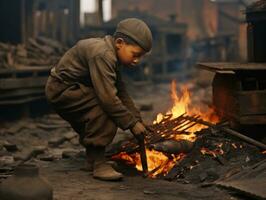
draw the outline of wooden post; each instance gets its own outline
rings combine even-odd
[[[103,22],[103,0],[97,0],[97,4],[98,6],[97,9],[98,7],[97,13],[98,11],[98,21],[100,26]]]

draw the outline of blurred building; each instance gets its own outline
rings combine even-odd
[[[213,42],[215,44],[211,47],[212,51],[218,51],[211,54],[220,56],[211,58],[210,56],[205,60],[215,60],[219,59],[225,61],[235,59],[246,60],[246,26],[244,22],[244,14],[240,11],[245,9],[245,1],[233,0],[158,0],[148,0],[144,1],[138,0],[113,0],[112,11],[112,16],[115,17],[119,11],[124,9],[133,10],[137,9],[141,11],[153,14],[164,19],[175,16],[176,23],[186,23],[188,27],[187,34],[188,40],[192,42],[199,42],[201,47],[203,42],[206,42],[206,48],[210,48]],[[224,45],[225,50],[219,46]],[[200,58],[204,60],[205,58]]]
[[[59,41],[65,43],[70,43],[78,37],[79,33],[79,21],[80,5],[79,0],[0,0],[0,18],[1,28],[0,41],[4,42],[19,43],[27,42],[27,38],[32,37],[43,36],[58,40]]]

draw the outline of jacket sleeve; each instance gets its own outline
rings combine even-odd
[[[125,84],[123,80],[120,72],[118,72],[117,77],[117,87],[118,91],[117,95],[120,99],[122,102],[127,108],[138,120],[139,121],[143,121],[141,117],[140,111],[137,109],[132,99],[128,93],[126,89],[126,88]]]
[[[112,61],[101,56],[97,56],[90,59],[90,67],[89,67],[91,79],[94,88],[97,96],[103,109],[110,117],[115,123],[119,127],[124,130],[128,129],[134,126],[138,120],[135,117],[127,108],[122,102],[117,95],[117,91],[116,84],[117,75],[115,70],[115,66]]]

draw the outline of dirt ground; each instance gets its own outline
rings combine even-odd
[[[83,148],[77,143],[77,139],[65,143],[55,148],[49,148],[46,153],[52,154],[55,158],[51,161],[46,161],[36,158],[30,161],[37,164],[40,168],[41,176],[49,182],[53,188],[55,200],[125,200],[140,200],[144,199],[151,200],[156,199],[177,200],[227,200],[242,199],[225,190],[220,189],[214,186],[204,187],[195,184],[172,182],[156,179],[146,178],[145,180],[138,172],[131,173],[124,168],[120,166],[125,176],[123,181],[115,182],[105,182],[93,179],[91,174],[83,170],[85,158],[80,157],[77,159],[61,159],[61,153],[67,149],[79,151]],[[1,136],[0,140],[5,140],[13,142],[21,149],[27,146],[36,145],[43,145],[48,146],[48,140],[54,136],[62,134],[69,130],[67,127],[59,129],[49,130],[49,127],[40,124],[40,120],[37,120],[37,126],[33,120],[29,120],[26,127],[18,132],[15,128],[14,134],[9,134],[10,130],[5,127],[12,127],[12,123],[1,124]],[[159,112],[165,113],[171,107],[170,92],[170,84],[158,84],[157,86],[147,87],[140,86],[139,92],[135,92],[133,96],[138,106],[144,106],[142,113],[144,119],[147,123],[151,123]],[[204,99],[205,103],[211,97],[208,88],[197,89],[197,94],[194,95],[196,102]],[[13,125],[18,125],[19,123],[13,121]]]
[[[143,178],[139,175],[125,175],[123,181],[115,182],[106,182],[94,179],[93,179],[91,173],[80,170],[84,165],[84,160],[77,161],[61,160],[60,161],[47,163],[38,163],[41,167],[41,174],[52,186],[54,190],[54,199],[57,200],[125,200],[123,199],[132,200],[144,200],[142,199],[153,200],[157,199],[166,200],[214,200],[212,199],[221,200],[233,200],[238,198],[229,195],[226,191],[213,187],[209,187],[205,188],[198,185],[188,184],[183,184],[175,182],[170,182],[161,180],[157,180],[149,178]]]

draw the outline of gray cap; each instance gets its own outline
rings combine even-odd
[[[147,52],[151,50],[152,46],[152,34],[149,28],[146,23],[139,19],[135,18],[127,18],[127,19],[120,21],[117,26],[116,31],[116,32],[125,34],[126,35],[133,39],[135,42]]]

